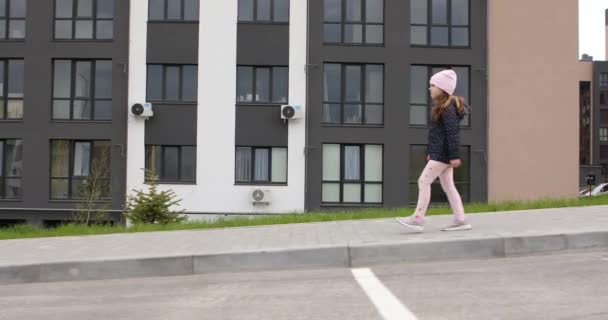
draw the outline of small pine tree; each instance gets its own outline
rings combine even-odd
[[[177,199],[176,194],[171,190],[159,192],[157,189],[157,178],[154,169],[145,171],[146,180],[149,185],[148,192],[144,192],[139,190],[133,190],[137,194],[128,196],[124,216],[134,224],[160,224],[179,223],[187,220],[186,216],[180,215],[185,211],[171,211],[171,207],[180,203],[182,199]]]

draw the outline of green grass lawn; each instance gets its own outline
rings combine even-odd
[[[386,218],[411,215],[415,208],[388,209],[382,208],[325,212],[313,212],[302,214],[291,214],[267,216],[259,216],[248,218],[226,218],[211,222],[189,222],[180,224],[162,225],[141,225],[128,228],[121,226],[98,226],[66,225],[53,229],[45,229],[27,225],[21,225],[8,228],[0,229],[0,240],[10,239],[69,236],[93,235],[119,233],[205,229],[284,224],[364,219]],[[552,208],[608,205],[608,196],[580,198],[554,200],[550,199],[533,201],[492,203],[488,204],[474,203],[465,205],[466,213],[477,213]],[[426,215],[441,215],[452,214],[448,206],[430,207]]]

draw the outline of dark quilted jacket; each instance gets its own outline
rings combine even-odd
[[[446,110],[442,116],[437,121],[433,120],[431,122],[428,139],[428,153],[431,160],[447,163],[451,160],[456,159],[460,159],[460,121],[464,118],[464,113],[459,113],[455,104],[453,102]]]

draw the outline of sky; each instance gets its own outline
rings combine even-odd
[[[584,52],[594,57],[594,60],[606,60],[605,49],[606,45],[605,44],[605,11],[608,7],[608,0],[579,0],[579,58]]]

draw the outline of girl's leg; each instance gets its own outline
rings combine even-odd
[[[465,214],[463,205],[461,197],[455,185],[453,178],[454,169],[450,166],[444,171],[439,176],[442,188],[446,194],[451,208],[454,214],[456,221],[462,222],[465,221]]]
[[[440,175],[444,171],[450,166],[439,161],[430,160],[425,167],[419,178],[418,182],[419,190],[418,201],[416,209],[414,214],[414,218],[418,221],[422,221],[427,211],[431,196],[431,185]]]

